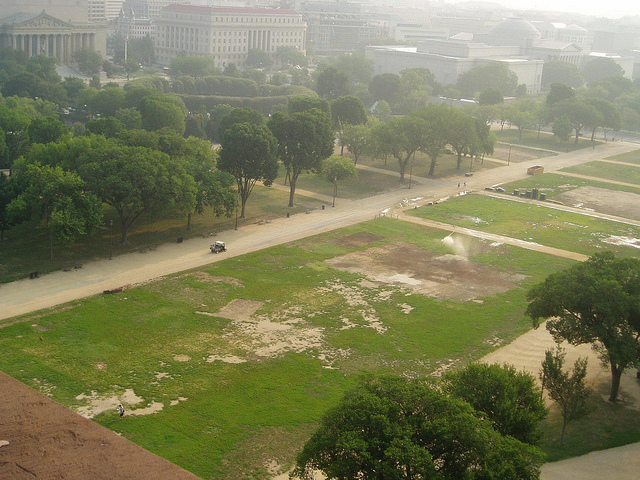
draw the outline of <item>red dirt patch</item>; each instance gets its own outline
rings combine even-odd
[[[146,480],[151,479],[200,480],[197,476],[149,452],[111,431],[75,413],[5,374],[0,373],[0,442],[10,442],[0,447],[0,478],[16,480],[51,479],[80,480],[108,478],[112,480]]]

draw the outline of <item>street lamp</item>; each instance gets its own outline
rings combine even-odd
[[[110,253],[109,260],[112,260],[113,258],[112,254],[113,250],[113,222],[112,218],[109,222],[110,226]]]
[[[508,167],[510,164],[510,160],[511,152],[512,144],[509,144],[508,162]]]

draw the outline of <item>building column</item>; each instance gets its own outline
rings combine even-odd
[[[95,50],[95,33],[90,33],[89,36],[89,47],[91,50]]]

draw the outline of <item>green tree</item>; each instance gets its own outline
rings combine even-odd
[[[211,206],[216,217],[233,215],[236,205],[236,192],[234,188],[234,179],[232,175],[217,169],[215,155],[209,142],[192,137],[186,139],[184,148],[180,159],[184,164],[188,174],[192,176],[195,182],[197,190],[193,210],[188,210],[187,230],[191,229],[191,219],[192,213],[203,214],[205,206]]]
[[[179,56],[172,59],[170,65],[170,73],[171,77],[178,77],[182,75],[187,75],[196,78],[215,74],[220,71],[215,67],[214,59],[211,57],[183,57]]]
[[[576,65],[559,60],[555,60],[550,62],[545,62],[543,70],[542,81],[542,88],[546,90],[554,83],[561,83],[573,88],[579,88],[583,86],[584,80],[582,73]]]
[[[430,168],[428,174],[429,177],[434,176],[437,159],[444,149],[448,141],[448,137],[447,133],[451,124],[451,109],[444,105],[435,105],[431,104],[413,111],[412,114],[422,119],[426,122],[426,130],[423,139],[421,150],[429,156],[430,160]]]
[[[536,104],[534,100],[527,98],[523,98],[509,104],[507,108],[507,119],[510,124],[515,126],[518,128],[519,140],[521,140],[523,131],[534,126],[536,121],[534,114]]]
[[[130,147],[119,145],[112,141],[102,147],[87,151],[80,161],[79,173],[85,181],[88,189],[93,192],[105,203],[114,208],[120,219],[122,230],[121,243],[127,243],[129,232],[139,219],[144,216],[151,217],[174,207],[178,202],[183,206],[195,201],[195,184],[193,178],[185,172],[185,168],[182,162],[172,160],[168,155],[162,152],[142,147]]]
[[[280,86],[284,85],[287,83],[288,79],[287,75],[281,72],[277,72],[271,75],[270,83],[271,85]]]
[[[278,175],[277,145],[276,138],[266,126],[243,122],[234,124],[224,133],[218,161],[218,168],[229,173],[236,179],[237,189],[241,202],[241,218],[245,218],[245,209],[246,203],[255,185],[259,180],[266,186],[270,186]]]
[[[462,92],[462,94],[468,97],[474,97],[476,92],[480,92],[488,88],[496,88],[505,96],[509,96],[513,95],[518,84],[517,75],[511,71],[505,63],[499,62],[492,62],[476,67],[463,73],[459,76],[455,87]]]
[[[640,259],[616,259],[611,252],[596,253],[587,260],[568,269],[551,275],[543,282],[533,287],[527,294],[528,305],[526,313],[538,325],[542,319],[547,319],[547,326],[557,343],[566,341],[573,345],[591,344],[602,362],[610,366],[612,380],[609,401],[617,401],[621,375],[628,366],[640,364]]]
[[[120,108],[115,111],[115,118],[121,122],[127,130],[140,129],[142,128],[142,117],[140,113],[137,109],[133,108]]]
[[[185,114],[182,109],[166,97],[146,97],[141,100],[140,105],[140,110],[143,128],[154,131],[167,127],[182,135],[185,130]]]
[[[333,67],[328,67],[319,73],[316,84],[316,91],[320,97],[332,100],[342,96],[349,95],[349,79],[347,75]]]
[[[79,71],[88,76],[92,76],[99,73],[101,70],[103,62],[103,58],[99,52],[87,48],[83,48],[73,53],[73,59],[77,62]]]
[[[266,124],[266,117],[256,110],[249,107],[241,107],[237,108],[233,108],[224,115],[220,121],[218,129],[218,134],[222,140],[226,132],[226,131],[234,125],[240,123],[248,123],[255,126],[261,126]]]
[[[205,130],[208,138],[212,141],[220,142],[222,138],[222,135],[220,131],[220,125],[223,118],[234,108],[227,104],[220,104],[213,107],[209,113],[209,118]]]
[[[373,108],[373,116],[381,121],[387,121],[390,117],[392,111],[390,106],[388,102],[384,100],[380,100],[375,103],[375,108]]]
[[[373,97],[374,102],[375,101],[385,100],[389,105],[393,105],[396,103],[400,90],[400,77],[395,74],[387,73],[374,76],[369,85],[369,91]]]
[[[330,103],[326,99],[308,96],[299,95],[289,97],[287,104],[287,112],[290,114],[306,111],[314,108],[318,109],[328,114],[330,113]]]
[[[447,131],[447,141],[457,155],[457,169],[460,169],[462,160],[462,154],[474,151],[474,145],[479,142],[476,130],[476,123],[475,119],[457,110],[452,110],[452,115],[449,129]]]
[[[337,196],[338,186],[338,181],[357,176],[357,170],[354,163],[349,160],[349,159],[342,156],[333,155],[322,162],[321,173],[328,181],[332,182],[334,186],[333,201],[332,206],[335,206],[335,200]]]
[[[357,165],[358,160],[361,155],[369,151],[373,147],[372,128],[367,125],[346,125],[342,130],[339,136],[340,145],[345,145],[354,158],[354,165]]]
[[[424,382],[397,377],[367,378],[345,394],[341,401],[324,415],[318,428],[298,456],[293,476],[306,479],[313,470],[320,470],[329,479],[383,479],[387,480],[416,479],[466,480],[485,478],[537,479],[544,456],[537,447],[525,444],[509,436],[504,437],[494,430],[489,423],[478,418],[471,406],[462,401],[448,397]]]
[[[499,104],[504,102],[504,97],[502,93],[498,88],[494,87],[490,87],[481,91],[478,98],[478,102],[480,106],[488,105],[492,105]]]
[[[509,435],[524,443],[537,444],[542,440],[539,425],[547,413],[540,390],[536,385],[534,377],[525,372],[518,372],[513,366],[505,365],[470,364],[462,370],[446,373],[443,377],[443,388],[449,395],[467,402],[482,416],[486,415],[492,423],[495,430],[504,435]]]
[[[391,118],[388,122],[378,125],[373,133],[377,140],[376,144],[380,154],[393,156],[398,162],[401,183],[405,181],[406,169],[414,154],[424,146],[428,126],[424,119],[413,116]]]
[[[272,65],[273,61],[272,57],[264,50],[256,49],[249,49],[246,56],[245,64],[250,67],[257,68],[268,68]]]
[[[592,98],[587,100],[587,103],[595,107],[599,114],[598,118],[599,122],[593,126],[591,139],[594,140],[595,132],[596,128],[602,128],[604,132],[604,138],[606,139],[607,132],[613,130],[619,130],[623,124],[619,110],[610,102],[604,99],[596,98]]]
[[[18,195],[18,190],[14,176],[8,176],[2,173],[0,176],[0,241],[4,240],[4,232],[10,228],[14,223],[8,214],[8,206]]]
[[[563,116],[559,116],[554,119],[552,126],[552,132],[560,141],[564,142],[568,142],[571,136],[573,128],[570,122],[567,117]]]
[[[331,102],[331,112],[334,129],[339,132],[347,125],[354,125],[366,123],[367,119],[366,111],[362,102],[358,97],[352,96],[344,96],[336,99]],[[343,144],[341,148],[345,147]],[[343,153],[341,149],[341,155]]]
[[[289,177],[290,193],[288,206],[293,208],[296,183],[300,174],[307,171],[316,172],[321,168],[321,161],[333,154],[334,136],[330,116],[317,108],[288,115],[282,112],[275,112],[269,121],[268,126],[278,141],[278,154],[286,168]]]
[[[99,91],[91,98],[89,106],[94,114],[98,114],[106,116],[114,116],[117,109],[125,108],[125,91],[118,87],[107,87]]]
[[[14,161],[20,156],[24,154],[29,143],[28,128],[31,122],[30,116],[19,108],[13,108],[8,105],[0,106],[0,128],[3,130],[4,134],[6,148],[4,149],[5,155],[2,159],[0,167],[5,168],[10,168]]]
[[[97,197],[91,193],[84,191],[83,181],[76,173],[64,171],[61,167],[35,164],[27,165],[26,170],[20,172],[21,181],[27,185],[24,191],[8,205],[9,220],[14,223],[23,220],[38,219],[47,230],[49,235],[50,257],[53,261],[53,249],[54,239],[62,243],[70,243],[78,236],[92,233],[96,231],[102,217],[101,204]]]
[[[582,129],[589,125],[593,125],[598,123],[599,114],[596,108],[585,100],[580,98],[574,97],[554,104],[553,111],[554,117],[563,116],[569,121],[575,133],[575,143],[577,145]]]
[[[298,65],[304,67],[308,66],[308,60],[304,53],[292,46],[282,46],[277,48],[275,55],[276,61],[283,65],[289,64],[290,65]]]
[[[42,54],[29,58],[25,66],[26,71],[35,74],[43,80],[48,82],[59,83],[63,80],[57,72],[56,67],[57,62],[55,57],[50,57]]]
[[[615,62],[612,58],[604,57],[595,57],[582,67],[582,73],[587,84],[610,77],[622,77],[625,73],[622,67]]]
[[[72,101],[74,101],[79,92],[86,87],[85,83],[81,78],[75,77],[64,77],[66,78],[62,81],[62,85],[66,92],[68,97]]]
[[[68,135],[69,131],[61,121],[51,117],[40,117],[32,120],[27,130],[30,143],[39,143],[44,144],[57,141],[63,136]]]
[[[552,83],[550,86],[550,90],[546,98],[546,102],[549,107],[553,107],[557,103],[562,101],[571,99],[575,97],[575,92],[573,88],[565,84],[561,83]]]
[[[546,389],[550,397],[559,406],[563,421],[560,442],[563,446],[566,427],[568,423],[583,417],[589,413],[587,402],[590,391],[586,386],[585,381],[587,370],[587,359],[578,358],[575,363],[571,373],[563,371],[565,356],[565,351],[558,346],[555,351],[547,349],[540,373],[540,378],[543,389]]]
[[[116,137],[125,128],[124,124],[114,117],[103,117],[88,121],[85,125],[86,126],[86,130],[95,135],[102,135],[108,138]]]
[[[368,58],[362,53],[352,53],[338,56],[335,63],[335,67],[340,71],[345,73],[351,81],[364,84],[368,84],[371,80],[374,70],[374,61]]]

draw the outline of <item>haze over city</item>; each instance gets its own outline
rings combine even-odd
[[[627,16],[634,16],[640,14],[640,4],[633,2],[621,1],[605,2],[594,0],[589,0],[578,2],[567,0],[561,0],[557,1],[551,0],[503,0],[499,2],[495,2],[509,8],[520,10],[527,10],[580,13],[597,17],[616,18]],[[448,1],[447,3],[455,4],[464,2]]]

